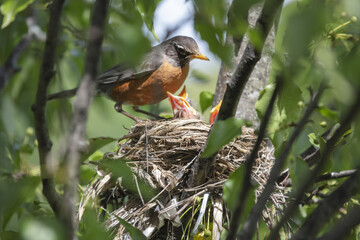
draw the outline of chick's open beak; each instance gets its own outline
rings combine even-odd
[[[212,110],[211,108],[210,115],[210,125],[211,123],[212,125],[215,120],[219,112],[220,106],[221,108],[222,101],[220,101]]]
[[[174,118],[196,119],[198,118],[198,116],[197,112],[187,101],[184,97],[174,95],[169,92],[167,92],[169,100],[173,110]],[[183,95],[187,95],[185,91],[185,94],[181,94]]]

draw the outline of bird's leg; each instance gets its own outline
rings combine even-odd
[[[165,118],[160,116],[156,114],[154,114],[150,112],[145,111],[138,108],[140,107],[136,106],[133,106],[134,111],[144,114],[149,116],[154,117],[154,118],[159,120],[160,119],[165,119]]]
[[[121,102],[117,102],[114,106],[115,110],[120,113],[132,119],[133,120],[137,123],[141,121],[141,120],[130,114],[126,112],[122,109],[122,104]]]

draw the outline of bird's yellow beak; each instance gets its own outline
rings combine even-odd
[[[208,59],[204,54],[200,53],[195,53],[197,54],[190,55],[191,59],[199,59],[209,61],[209,57]]]

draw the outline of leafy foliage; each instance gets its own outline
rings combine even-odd
[[[278,75],[284,78],[284,84],[277,99],[270,123],[267,128],[268,135],[275,147],[275,154],[279,155],[314,93],[323,82],[327,88],[310,120],[292,148],[287,164],[292,182],[292,192],[296,191],[301,183],[313,168],[304,162],[300,155],[307,149],[313,148],[323,154],[327,140],[323,135],[332,128],[336,129],[357,96],[360,86],[360,46],[360,2],[352,0],[328,1],[314,1],[304,0],[291,2],[282,9],[276,34],[276,41],[269,84],[261,93],[256,109],[260,120],[264,115]],[[35,88],[38,77],[44,42],[34,40],[18,59],[16,72],[0,93],[0,239],[64,239],[62,226],[56,219],[41,191],[41,178],[36,139],[33,127],[33,116],[30,110],[35,98]],[[153,19],[160,0],[151,1],[113,0],[111,4],[100,64],[101,71],[123,61],[135,67],[150,47],[150,33],[156,38]],[[92,161],[111,172],[114,177],[121,178],[123,187],[134,193],[140,192],[145,200],[151,199],[157,192],[138,179],[137,187],[132,172],[125,162],[102,160],[104,152],[114,148],[113,141],[127,131],[132,122],[113,111],[113,103],[103,98],[95,98],[91,107],[87,130],[89,141],[88,151],[82,155],[82,162]],[[92,5],[91,0],[66,1],[62,17],[62,30],[57,51],[56,72],[48,93],[76,87],[83,72],[87,33]],[[248,28],[247,18],[248,12],[254,1],[234,1],[229,7],[229,2],[224,0],[194,0],[194,28],[208,44],[211,51],[226,63],[230,63],[232,47],[226,43],[226,36],[231,36],[236,40],[240,40]],[[26,19],[32,16],[41,31],[45,32],[49,21],[47,5],[44,1],[24,0],[3,0],[1,4],[0,61],[1,66],[24,35],[28,33]],[[333,153],[321,173],[359,168],[360,142],[360,120],[358,116],[343,136],[337,143]],[[61,154],[67,134],[72,112],[71,99],[47,103],[47,116],[53,148],[52,155],[55,165],[61,165]],[[241,133],[242,120],[229,119],[214,123],[203,157],[209,157]],[[296,231],[316,207],[316,203],[335,189],[342,180],[330,180],[313,184],[313,192],[305,192],[308,202],[300,206],[291,218],[295,221],[289,225]],[[93,210],[89,209],[85,214],[78,233],[81,239],[113,238],[99,222]],[[233,210],[237,202],[236,196],[240,189],[245,168],[238,168],[224,185],[224,199],[229,209]],[[325,232],[354,205],[360,205],[357,194],[321,230]],[[198,87],[190,93],[200,94],[200,106],[202,113],[211,106],[213,95]],[[85,185],[90,181],[96,170],[93,166],[82,165],[80,184]],[[119,219],[135,240],[144,238],[141,232],[124,221]],[[246,205],[246,212],[250,211],[254,201],[253,190]],[[260,237],[265,236],[268,228],[260,221]],[[250,37],[254,43],[263,40],[253,33]],[[58,181],[63,175],[61,166],[55,174]],[[57,182],[56,188],[61,194],[63,185]],[[360,228],[352,231],[351,236],[358,236]],[[194,72],[195,77],[202,79],[202,74]],[[161,105],[156,112],[167,111]],[[209,83],[201,80],[201,86]]]
[[[236,137],[240,135],[242,130],[241,130],[244,123],[244,121],[240,119],[233,118],[229,118],[229,119],[221,121],[216,121],[214,124],[210,134],[208,140],[207,146],[204,151],[201,155],[201,157],[206,158],[211,156],[222,148],[222,147],[230,142]]]
[[[4,0],[1,5],[0,10],[4,17],[1,28],[4,28],[11,24],[15,19],[16,15],[20,12],[27,8],[28,6],[29,5],[35,1],[33,0],[13,0],[15,1],[9,0]]]

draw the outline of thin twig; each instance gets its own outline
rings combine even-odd
[[[45,111],[46,107],[46,97],[50,82],[54,74],[55,54],[59,37],[61,12],[64,0],[55,0],[49,5],[50,15],[49,23],[47,31],[44,51],[37,90],[35,102],[33,109],[35,124],[35,130],[38,143],[38,147],[40,164],[40,168],[43,187],[43,193],[45,196],[55,214],[55,215],[59,217],[61,211],[60,206],[61,198],[55,189],[53,163],[52,164],[51,152],[52,144],[49,136],[49,132],[47,124]]]
[[[267,181],[266,185],[257,202],[252,208],[248,217],[244,224],[241,232],[240,239],[251,239],[255,231],[256,223],[261,216],[261,214],[270,196],[274,189],[276,181],[278,177],[290,151],[296,139],[300,134],[303,128],[316,107],[319,99],[324,89],[322,85],[317,93],[315,93],[305,112],[303,117],[297,125],[289,140],[287,142],[279,156],[275,161],[274,165],[271,170],[270,175]]]
[[[242,186],[238,196],[239,200],[236,205],[231,219],[229,231],[227,236],[227,240],[235,239],[241,217],[248,198],[248,194],[251,189],[251,179],[252,169],[258,154],[261,145],[266,133],[266,129],[271,117],[276,98],[281,87],[283,80],[278,76],[276,85],[272,95],[263,120],[261,123],[258,137],[254,146],[252,150],[245,163],[246,171],[244,177]]]
[[[85,72],[79,88],[77,92],[76,99],[74,103],[74,113],[71,124],[65,156],[65,160],[66,182],[64,188],[64,200],[62,206],[62,215],[63,221],[66,227],[66,233],[67,239],[76,239],[77,237],[75,233],[76,226],[75,219],[75,208],[78,196],[77,187],[79,180],[79,172],[81,155],[86,149],[86,127],[88,112],[88,108],[91,100],[95,93],[95,89],[96,85],[95,80],[97,75],[98,63],[101,51],[101,47],[103,38],[109,0],[97,0],[94,5],[89,34],[89,39],[86,58],[85,61]]]
[[[304,193],[311,185],[313,183],[327,161],[334,148],[338,141],[348,129],[351,123],[356,116],[359,110],[360,100],[360,92],[356,92],[357,97],[353,104],[349,109],[349,111],[345,117],[340,123],[340,127],[336,130],[333,136],[326,142],[322,157],[321,158],[318,163],[315,167],[309,174],[305,181],[301,182],[299,187],[297,191],[293,196],[293,201],[289,203],[288,207],[284,210],[284,214],[282,218],[281,218],[279,222],[272,231],[270,237],[276,237],[281,227],[287,220],[300,202],[302,197]]]
[[[322,176],[317,177],[315,181],[317,182],[329,180],[342,178],[351,176],[352,175],[357,171],[354,169],[351,170],[346,170],[338,172],[331,172],[326,174],[320,175]]]

